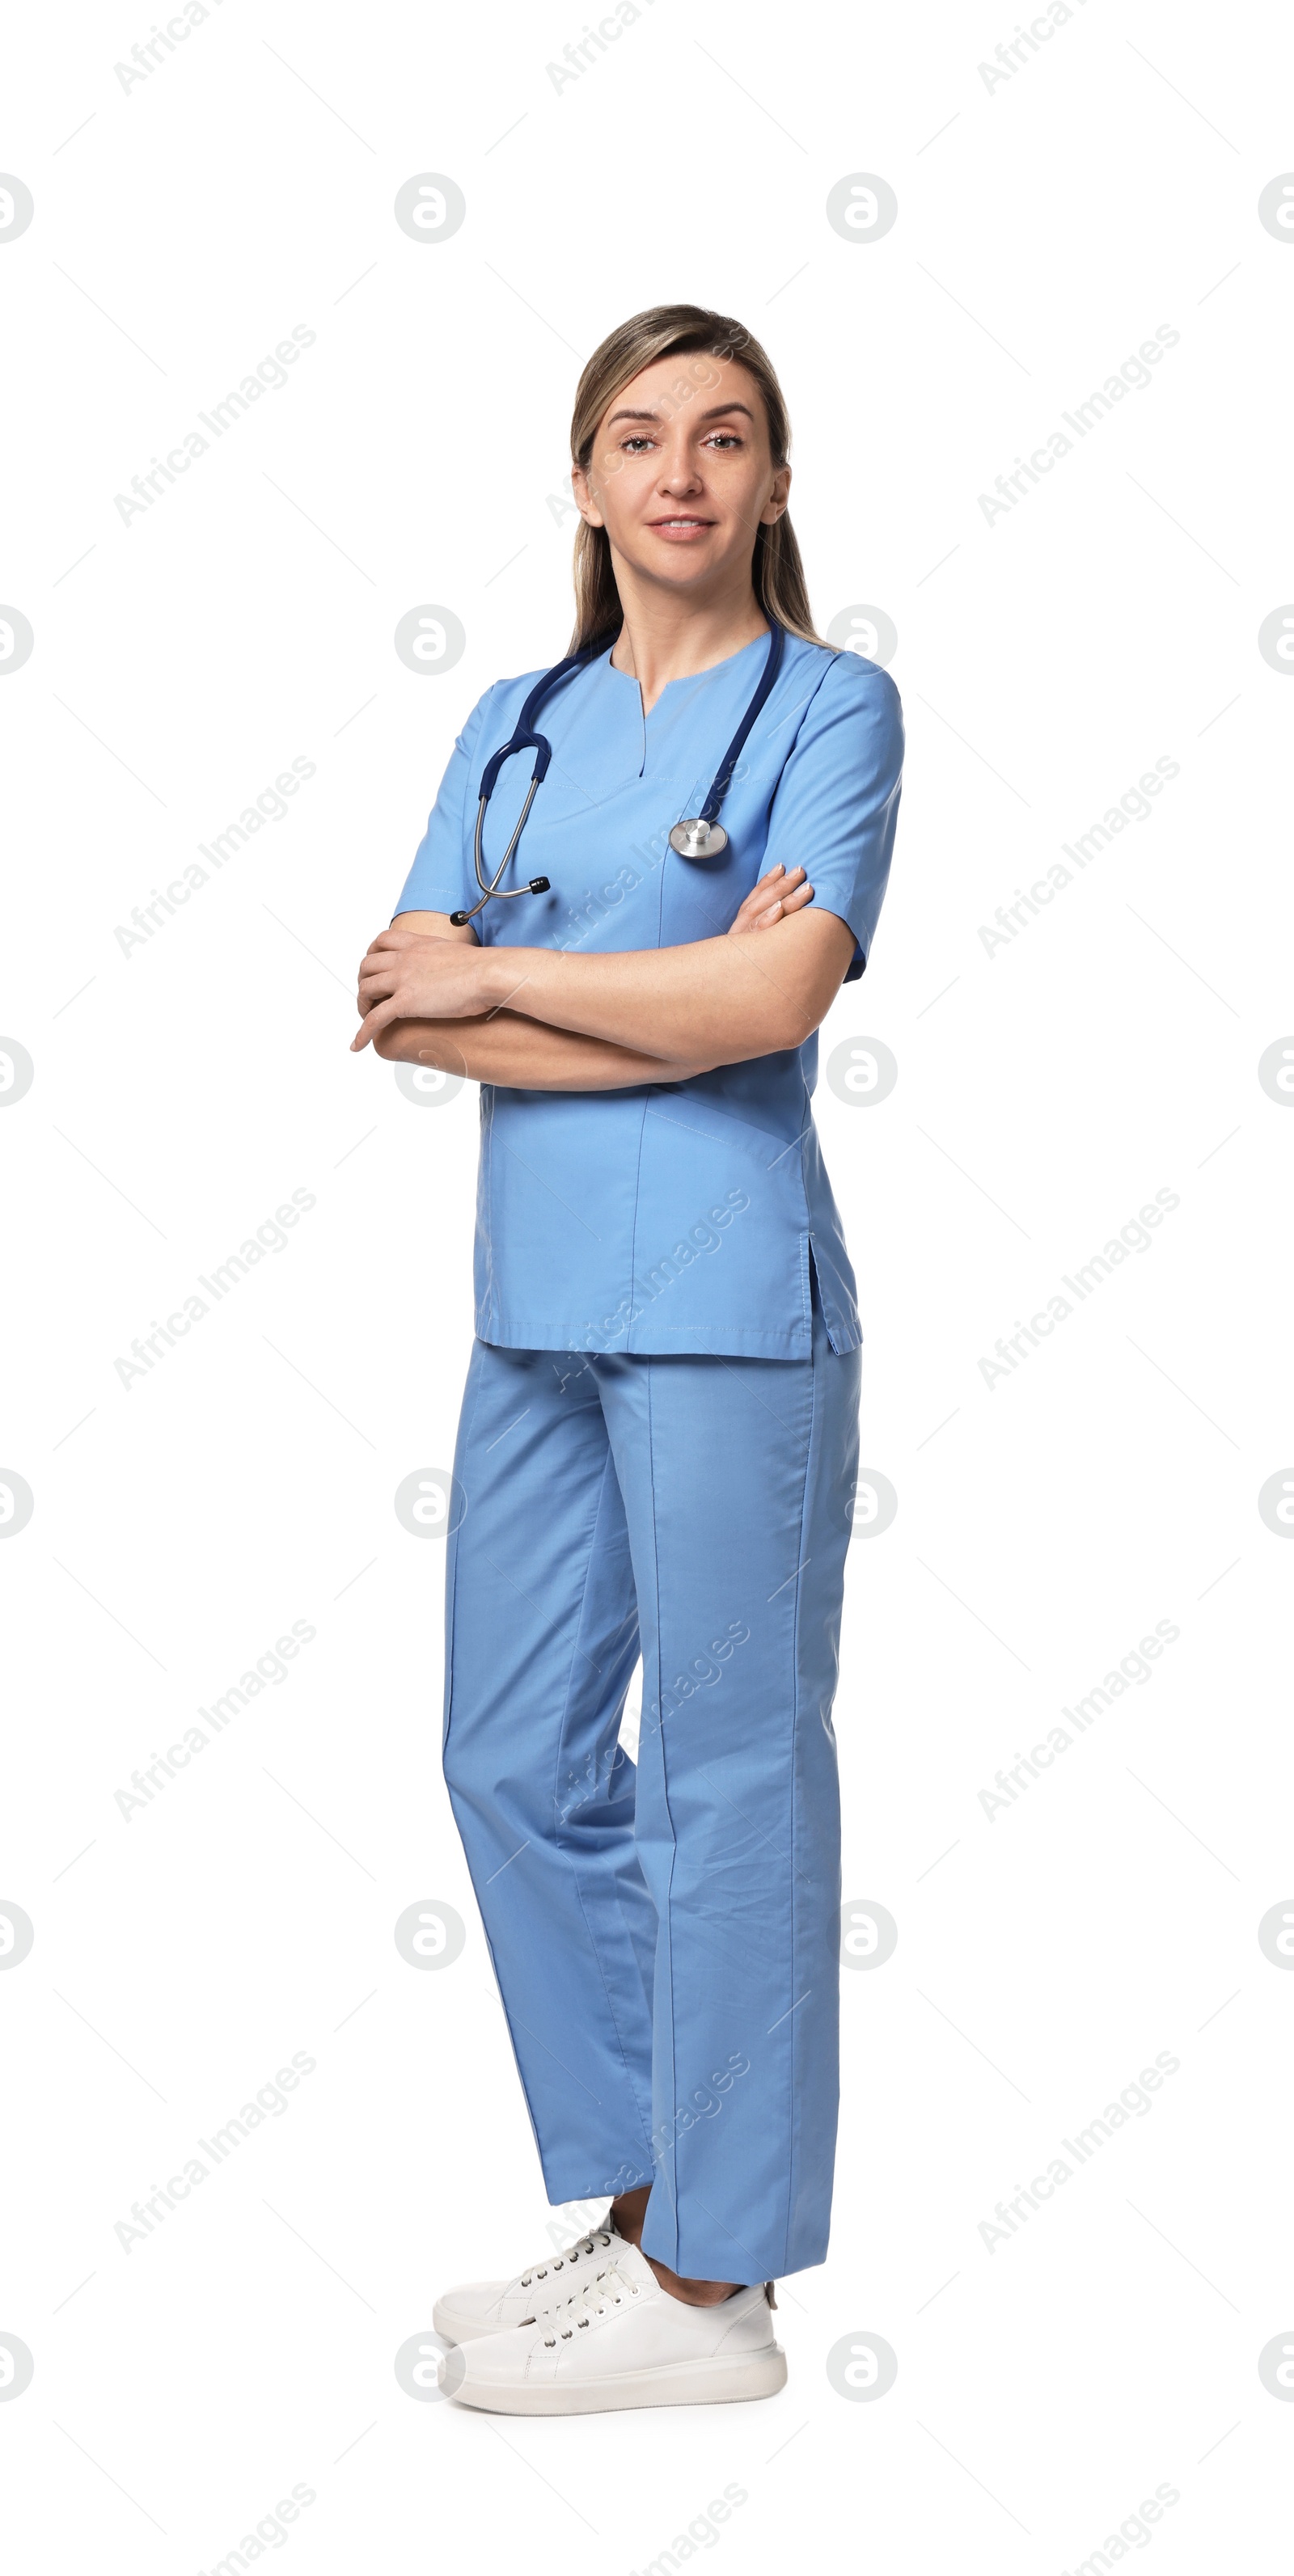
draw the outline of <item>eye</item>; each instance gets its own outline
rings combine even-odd
[[[630,435],[620,442],[625,452],[632,454],[640,454],[654,443],[647,433],[636,433]]]
[[[743,443],[740,434],[733,432],[716,432],[709,434],[706,444],[724,449],[739,448]]]

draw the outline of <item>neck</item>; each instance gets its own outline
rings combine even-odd
[[[649,713],[664,687],[674,679],[697,674],[726,659],[769,630],[768,623],[756,600],[747,570],[740,583],[713,597],[684,597],[641,580],[630,567],[613,558],[623,611],[623,628],[610,656],[614,667],[638,679],[645,711]]]

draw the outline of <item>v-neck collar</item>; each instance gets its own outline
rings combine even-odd
[[[682,674],[663,684],[649,713],[643,703],[641,684],[636,675],[620,670],[610,658],[615,646],[608,648],[605,665],[614,679],[635,689],[638,694],[640,712],[644,728],[671,691],[693,685],[697,682],[708,680],[730,669],[761,646],[767,651],[770,630],[766,628],[762,634],[751,639],[748,644],[722,660],[691,674]]]

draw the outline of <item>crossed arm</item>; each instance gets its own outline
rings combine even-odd
[[[371,1041],[380,1055],[507,1086],[560,1091],[600,1090],[682,1080],[717,1066],[800,1046],[822,1020],[853,956],[854,934],[837,914],[809,909],[813,892],[802,871],[777,868],[748,895],[727,935],[664,949],[589,955],[479,944],[470,925],[454,928],[443,913],[404,913],[372,943],[360,967],[358,1000],[363,1022],[352,1043],[355,1052]]]

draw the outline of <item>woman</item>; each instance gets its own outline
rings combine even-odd
[[[355,1044],[482,1083],[475,1330],[456,1457],[462,1514],[448,1557],[445,1773],[490,1945],[551,2201],[612,2195],[606,2222],[561,2261],[446,2293],[435,2313],[452,2394],[500,2412],[549,2413],[769,2395],[787,2375],[770,2317],[773,2277],[825,2258],[837,2115],[839,1806],[831,1710],[857,1448],[859,1329],[852,1274],[811,1116],[817,1027],[842,983],[861,974],[886,885],[900,787],[898,693],[880,668],[816,639],[788,507],[788,418],[766,353],[732,320],[685,304],[641,313],[604,340],[580,378],[573,424],[578,656],[542,691],[536,672],[489,689],[460,736],[393,921],[362,962]],[[636,1769],[617,1744],[627,1685],[640,1650],[645,1682]],[[523,757],[494,762],[525,711]]]

